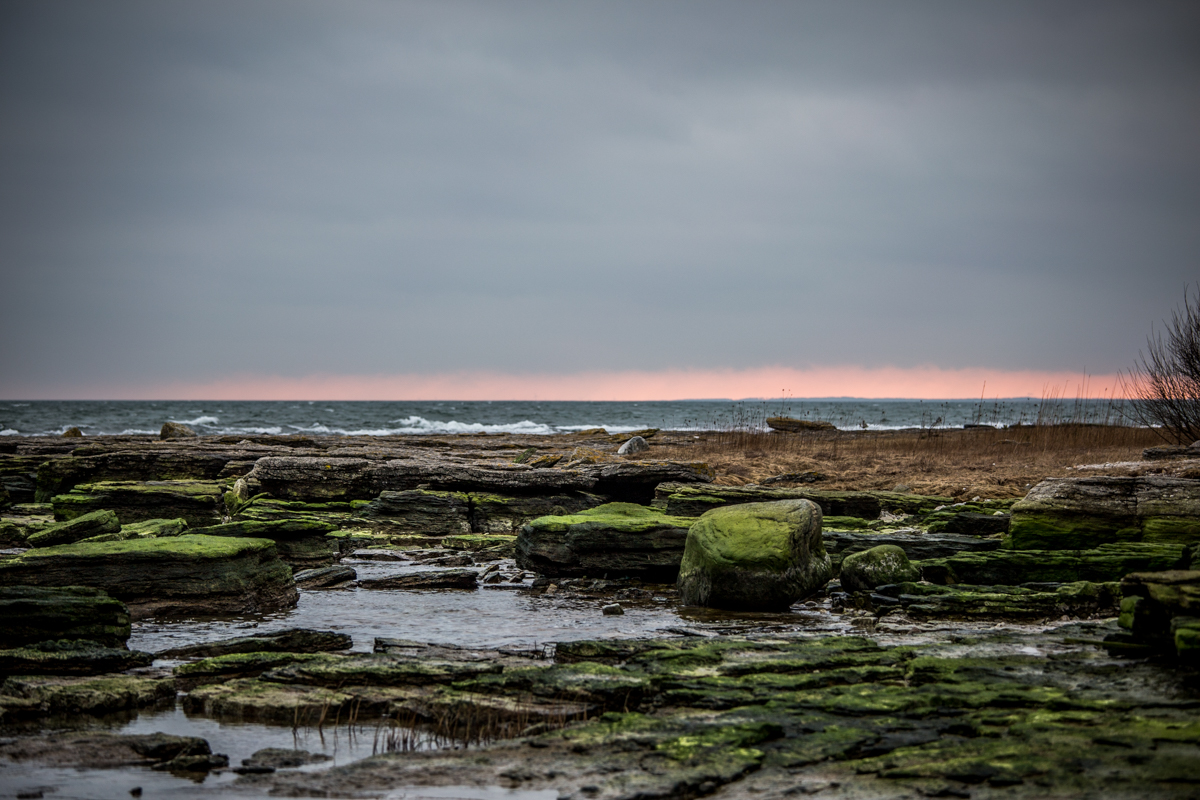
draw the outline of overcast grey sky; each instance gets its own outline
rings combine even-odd
[[[431,2],[5,2],[0,5],[0,262],[2,269],[0,380],[27,396],[116,381],[218,378],[235,372],[279,375],[696,368],[827,365],[1113,371],[1128,367],[1150,331],[1200,278],[1200,4],[1135,2]]]

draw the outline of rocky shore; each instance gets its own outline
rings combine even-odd
[[[89,769],[149,769],[200,782],[197,791],[375,798],[408,787],[502,788],[569,798],[738,797],[1195,797],[1200,783],[1200,482],[1187,471],[1049,478],[1032,485],[1022,498],[967,498],[821,487],[810,475],[784,475],[762,484],[728,485],[706,461],[684,459],[692,434],[647,430],[616,437],[598,429],[563,436],[204,437],[166,425],[161,437],[5,437],[0,448],[0,785],[70,762]],[[602,637],[570,636],[515,645],[417,639],[388,634],[390,617],[419,617],[403,631],[435,627],[438,602],[457,593],[523,597],[527,614],[554,602],[574,615],[629,619]],[[328,754],[263,746],[232,760],[201,737],[114,731],[113,719],[177,706],[191,719],[296,730],[373,729],[372,756],[323,767]],[[310,606],[339,608],[369,597],[387,615],[320,629],[280,627]],[[139,630],[235,632],[225,620],[252,627],[239,635],[204,634],[152,652],[129,648]],[[1145,456],[1159,464],[1187,458],[1187,448]]]

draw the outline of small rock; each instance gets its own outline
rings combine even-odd
[[[640,436],[634,436],[619,447],[618,451],[618,455],[630,455],[647,451],[650,449],[648,444],[645,439]]]
[[[73,426],[65,430],[61,435],[62,437],[77,438],[83,437],[84,435],[80,428],[75,426]]]
[[[330,756],[320,753],[316,753],[300,750],[277,748],[266,748],[257,751],[248,758],[242,761],[243,767],[292,768],[330,760]]]
[[[328,567],[305,570],[295,573],[294,579],[297,586],[308,589],[327,588],[341,585],[357,580],[357,574],[355,570],[346,566],[337,565]]]
[[[603,606],[601,610],[603,615],[623,615],[624,611],[622,607],[619,603],[614,603]]]
[[[159,435],[161,440],[197,437],[198,435],[195,431],[187,426],[174,422],[168,421],[163,424]]]
[[[365,589],[387,589],[410,590],[446,589],[475,589],[478,583],[478,576],[475,571],[462,569],[447,569],[359,581],[359,587]]]

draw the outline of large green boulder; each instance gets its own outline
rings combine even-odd
[[[1098,476],[1081,478],[1053,478],[1042,481],[1011,508],[1012,518],[1005,544],[1006,548],[1021,550],[1085,550],[1107,543],[1140,542],[1159,544],[1192,544],[1200,542],[1200,481],[1162,476],[1123,477]]]
[[[797,499],[774,502],[740,504],[707,512],[692,525],[688,533],[677,584],[684,604],[739,610],[781,610],[816,591],[831,579],[832,568],[821,539],[821,509],[809,500]]]
[[[883,585],[915,581],[920,579],[920,569],[912,564],[904,550],[896,545],[885,544],[849,555],[841,562],[840,581],[844,590],[853,592],[870,590]]]
[[[215,615],[236,612],[266,612],[294,606],[298,598],[290,568],[279,560],[272,540],[194,535],[94,543],[79,543],[32,550],[0,563],[0,586],[28,585],[45,586],[87,586],[98,588],[127,604],[134,619],[157,615]]]
[[[516,542],[516,560],[519,567],[554,577],[584,576],[637,577],[648,580],[672,581],[676,578],[692,520],[668,516],[658,509],[629,503],[610,503],[569,515],[540,517],[523,526]]]
[[[190,527],[204,527],[219,522],[218,515],[223,511],[221,489],[216,482],[179,480],[181,481],[101,482],[78,485],[69,492],[55,496],[52,501],[55,518],[59,520],[71,520],[100,509],[111,509],[126,524],[153,519],[184,518]]]
[[[69,520],[48,526],[28,537],[28,546],[37,548],[66,544],[101,535],[116,533],[121,530],[121,525],[116,514],[110,510],[97,510]]]
[[[0,586],[0,648],[13,648],[48,640],[87,640],[109,647],[122,647],[132,631],[128,607],[101,590],[82,586],[45,587],[44,586]]]

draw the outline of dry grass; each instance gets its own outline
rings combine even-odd
[[[1140,461],[1142,449],[1162,443],[1154,431],[1144,428],[1096,424],[1024,425],[1005,429],[986,428],[848,432],[844,431],[791,434],[745,430],[718,431],[658,438],[647,457],[707,461],[716,471],[718,484],[743,485],[787,473],[815,471],[826,476],[813,488],[891,490],[901,485],[916,493],[966,498],[1003,498],[1024,496],[1028,487],[1047,477],[1088,474],[1128,474],[1145,469],[1119,466],[1079,471],[1076,466]]]

